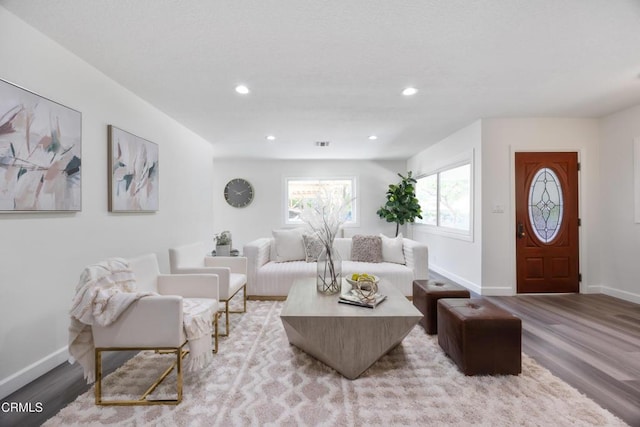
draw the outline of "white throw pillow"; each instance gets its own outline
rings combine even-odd
[[[384,262],[388,262],[400,264],[406,264],[406,263],[403,251],[403,238],[402,233],[399,233],[397,237],[393,238],[390,238],[381,234],[380,235],[382,242],[382,257]]]
[[[293,229],[289,230],[273,230],[272,232],[275,242],[275,250],[276,254],[275,261],[278,262],[297,261],[306,259],[306,254],[303,239],[303,232],[299,229]]]

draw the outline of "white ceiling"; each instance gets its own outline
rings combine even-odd
[[[0,4],[92,65],[213,143],[217,157],[322,158],[407,158],[481,117],[598,117],[640,103],[640,1],[622,0],[287,0],[0,0]],[[236,95],[233,87],[241,82],[250,87],[250,95]],[[414,97],[402,97],[401,90],[410,84],[420,90]],[[317,148],[314,141],[331,141],[329,148]],[[267,134],[275,134],[276,141],[265,141]],[[371,133],[379,137],[375,142],[366,139]]]

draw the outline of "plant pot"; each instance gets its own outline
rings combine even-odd
[[[232,245],[216,245],[216,256],[230,256],[231,246]]]

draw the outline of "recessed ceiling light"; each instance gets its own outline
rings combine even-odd
[[[415,95],[418,91],[416,88],[412,87],[406,87],[402,92],[403,95],[406,96],[410,96]]]
[[[371,135],[367,138],[370,140],[376,140],[379,138],[375,135]]]
[[[248,87],[244,85],[239,85],[235,87],[235,91],[240,94],[247,94],[250,92]]]
[[[267,137],[266,135],[266,139],[270,141],[273,141],[277,138],[273,135],[268,135]]]

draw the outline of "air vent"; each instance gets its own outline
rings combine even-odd
[[[329,141],[316,141],[316,146],[321,147],[328,147],[330,143]]]

